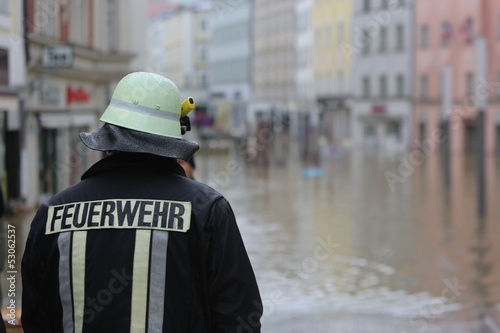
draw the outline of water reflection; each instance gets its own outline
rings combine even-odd
[[[232,203],[259,281],[266,309],[263,321],[266,332],[500,332],[500,285],[497,272],[500,251],[498,213],[497,207],[499,163],[493,156],[487,160],[487,216],[481,220],[477,218],[477,178],[473,156],[451,154],[448,161],[440,154],[431,154],[401,173],[409,156],[388,156],[383,154],[339,151],[327,146],[321,153],[322,176],[308,177],[302,171],[311,164],[302,161],[300,148],[282,139],[275,153],[270,154],[268,162],[252,164],[237,150],[215,155],[201,150],[197,177],[220,190]],[[386,176],[389,171],[401,178],[391,187]],[[238,165],[238,171],[229,172],[229,164]],[[288,154],[278,154],[286,148]]]

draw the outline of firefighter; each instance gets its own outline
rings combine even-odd
[[[93,132],[80,134],[81,141],[90,149],[107,152],[108,156],[99,161],[84,173],[80,182],[55,195],[38,210],[31,226],[22,262],[23,301],[22,320],[25,332],[170,332],[174,333],[197,332],[260,332],[260,320],[263,310],[256,280],[230,205],[223,196],[208,186],[187,178],[177,159],[188,161],[199,147],[197,143],[183,139],[180,133],[189,128],[179,90],[172,81],[154,73],[136,72],[127,75],[119,82],[101,119],[105,125]]]

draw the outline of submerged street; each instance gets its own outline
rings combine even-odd
[[[430,154],[417,165],[410,163],[406,155],[324,148],[318,164],[304,161],[299,149],[294,142],[274,140],[268,159],[251,161],[237,149],[215,150],[203,149],[197,153],[195,178],[210,185],[222,193],[231,203],[256,274],[264,304],[263,332],[382,332],[386,333],[435,332],[500,332],[500,280],[497,273],[500,262],[500,228],[497,204],[500,167],[497,158],[487,159],[487,215],[484,220],[477,217],[476,161],[473,156],[452,155],[447,164],[442,155]],[[16,226],[17,264],[19,269],[26,235],[33,212],[14,215],[4,222]],[[17,274],[17,299],[20,306],[21,274]],[[4,307],[6,303],[6,271],[2,280]],[[387,174],[398,175],[398,182],[388,181]],[[242,323],[251,323],[252,318],[241,318]]]
[[[325,153],[319,167],[311,168],[301,159],[298,148],[286,143],[270,154],[269,163],[248,164],[238,151],[219,155],[199,154],[197,177],[221,191],[231,202],[257,276],[265,306],[263,332],[274,332],[500,332],[500,281],[497,272],[500,262],[500,225],[498,221],[498,161],[493,158],[487,160],[487,217],[481,221],[477,216],[476,162],[472,156],[452,155],[448,163],[437,153],[431,154],[418,165],[410,163],[407,155],[390,155],[382,153],[335,150]],[[386,176],[388,172],[402,177],[395,183],[388,182]],[[288,158],[280,159],[284,148],[288,153]]]

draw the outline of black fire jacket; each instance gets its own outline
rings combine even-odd
[[[105,158],[94,165],[82,177],[82,181],[57,194],[39,209],[32,223],[22,262],[23,295],[22,300],[22,321],[25,333],[38,332],[167,332],[174,333],[197,332],[260,332],[260,320],[263,309],[255,277],[230,205],[219,193],[207,186],[186,178],[183,170],[174,160],[148,154],[119,153]]]

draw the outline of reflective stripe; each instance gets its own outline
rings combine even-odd
[[[170,120],[179,121],[180,119],[180,113],[170,112],[172,111],[160,110],[140,105],[115,99],[111,99],[110,106],[119,108],[134,112],[156,117]]]
[[[132,306],[131,313],[131,326],[130,333],[134,333],[145,332],[146,324],[147,301],[148,295],[148,280],[149,262],[150,246],[151,230],[137,230],[134,253],[132,292],[132,298],[131,302]]]
[[[63,314],[62,315],[63,333],[73,333],[73,308],[71,288],[70,254],[71,242],[71,232],[59,233],[58,239],[59,257],[59,291],[62,307]]]
[[[154,230],[152,238],[151,255],[150,272],[148,318],[148,333],[159,333],[163,332],[163,321],[164,309],[166,273],[168,239],[169,233],[165,231]]]
[[[83,329],[84,308],[85,302],[85,268],[86,246],[87,231],[79,231],[73,233],[72,258],[72,273],[74,309],[74,319],[75,333],[81,333]]]

